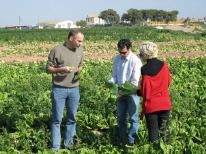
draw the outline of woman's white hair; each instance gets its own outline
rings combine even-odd
[[[146,42],[141,43],[139,49],[140,54],[144,54],[148,55],[148,59],[155,58],[157,57],[158,53],[158,49],[156,44],[152,42],[148,41],[144,41]]]

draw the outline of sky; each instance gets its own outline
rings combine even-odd
[[[34,26],[39,22],[55,20],[71,20],[73,21],[86,20],[87,15],[98,14],[102,11],[109,9],[115,10],[120,16],[120,18],[123,13],[127,13],[127,10],[131,9],[131,8],[140,10],[145,9],[154,9],[168,11],[177,10],[179,13],[178,18],[186,17],[195,18],[201,18],[206,17],[206,0],[1,0],[0,11],[0,27],[19,25],[19,24],[24,25],[30,25]]]

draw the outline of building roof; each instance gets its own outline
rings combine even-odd
[[[45,21],[37,23],[37,25],[55,25],[59,23],[66,22],[72,22],[74,21],[66,20],[48,20],[50,21]]]
[[[86,16],[88,17],[86,18],[93,18],[91,17],[96,18],[94,17],[98,18],[99,16],[99,14],[91,14]]]

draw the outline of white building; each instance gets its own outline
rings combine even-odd
[[[37,23],[37,27],[40,29],[47,28],[76,28],[78,27],[73,21],[67,20],[63,20],[65,21],[49,21]]]
[[[107,24],[106,23],[106,21],[101,18],[97,17],[99,16],[95,14],[96,15],[87,15],[86,20],[88,26],[101,25]]]

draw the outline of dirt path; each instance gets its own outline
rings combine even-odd
[[[27,63],[31,62],[35,62],[46,61],[47,59],[47,55],[45,55],[41,56],[36,54],[30,55],[24,55],[18,54],[16,55],[12,55],[4,56],[0,57],[0,61],[3,62],[9,63],[10,62]],[[161,53],[160,52],[159,57],[163,59],[172,58],[193,58],[202,57],[206,57],[206,52],[204,51],[192,51],[190,52],[181,53],[179,52]],[[93,53],[85,52],[85,59],[92,60],[105,60],[107,61],[112,60],[115,55],[115,53]]]

